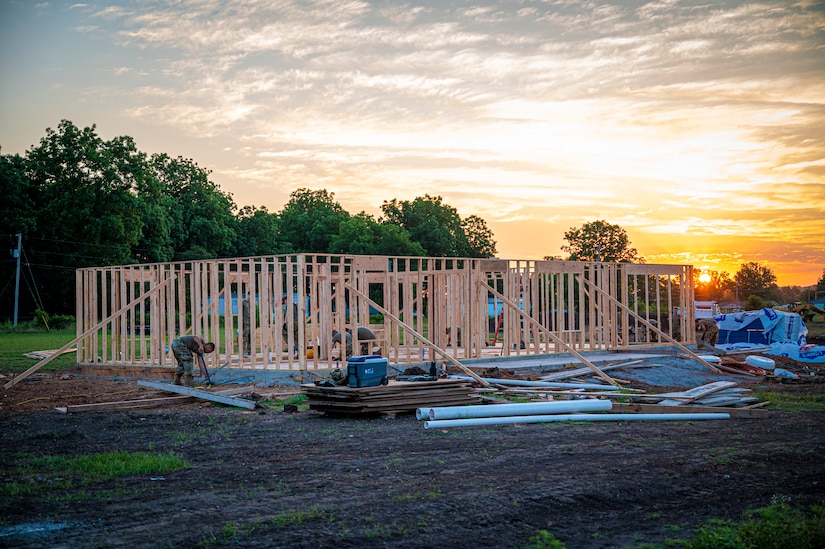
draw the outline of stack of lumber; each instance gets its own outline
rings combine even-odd
[[[312,385],[302,385],[302,389],[307,396],[310,409],[326,413],[354,415],[371,414],[386,414],[393,415],[399,413],[412,412],[421,407],[428,407],[477,404],[481,401],[473,393],[470,380],[440,379],[435,381],[413,381],[401,382],[390,380],[387,386],[363,387],[358,388],[346,387],[328,387]]]
[[[26,353],[22,356],[29,358],[40,360],[50,357],[59,351],[57,350],[43,350],[39,351],[34,351]],[[60,352],[60,356],[61,355],[78,351],[77,348],[71,348]]]

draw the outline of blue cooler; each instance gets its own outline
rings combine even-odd
[[[383,385],[387,385],[388,381],[387,376],[388,360],[382,356],[374,355],[367,355],[365,356],[352,356],[347,360],[348,382],[348,387],[369,387]]]

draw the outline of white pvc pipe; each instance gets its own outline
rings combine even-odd
[[[434,420],[492,417],[517,416],[552,414],[558,414],[576,412],[608,411],[612,409],[612,400],[587,399],[585,400],[544,402],[536,403],[518,403],[441,407],[429,408],[428,415],[423,418]]]
[[[432,408],[418,408],[416,411],[416,419],[418,420],[422,420],[428,418],[429,418],[430,410],[431,412]]]
[[[493,378],[480,378],[491,384],[536,387],[580,388],[582,389],[603,390],[611,391],[616,389],[615,385],[584,383],[572,383],[556,382],[534,381],[520,380]],[[450,378],[475,381],[468,376],[451,375]]]
[[[481,426],[504,424],[536,423],[572,421],[630,421],[695,420],[729,419],[731,414],[725,413],[683,413],[661,414],[579,414],[497,417],[424,421],[424,429],[438,428]]]

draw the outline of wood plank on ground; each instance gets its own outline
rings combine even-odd
[[[228,405],[249,409],[254,409],[257,404],[253,401],[209,392],[204,390],[175,385],[168,383],[164,383],[140,380],[137,385],[189,396],[205,400],[217,402]]]
[[[169,404],[185,404],[191,402],[195,402],[197,399],[191,396],[185,395],[180,396],[138,399],[71,405],[55,408],[60,413],[72,413],[102,411],[110,411],[138,409],[157,407]],[[217,391],[215,394],[227,396],[232,395],[246,394],[253,392],[253,388],[249,387],[238,387]]]
[[[768,410],[749,408],[714,407],[690,405],[678,406],[662,406],[655,404],[621,403],[614,403],[612,407],[613,412],[663,413],[729,413],[731,418],[761,418],[765,417],[770,413]]]
[[[162,406],[170,404],[176,404],[192,402],[196,400],[192,396],[183,396],[166,397],[147,399],[119,401],[96,403],[81,404],[55,408],[55,410],[61,413],[70,413],[100,411],[110,411],[149,408]]]
[[[584,367],[575,369],[563,370],[558,372],[554,372],[540,377],[539,380],[544,381],[554,381],[586,375],[593,375],[594,373],[591,368]],[[599,366],[602,371],[607,371],[627,367],[632,367],[642,362],[641,360],[635,360],[618,364]]]
[[[679,392],[671,393],[664,393],[660,395],[665,399],[657,403],[662,406],[674,406],[691,402],[707,396],[711,394],[737,385],[737,382],[727,381],[718,381]],[[688,397],[686,398],[673,399],[666,397]]]

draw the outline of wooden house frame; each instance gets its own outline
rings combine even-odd
[[[692,266],[491,259],[294,254],[286,255],[86,268],[77,271],[77,362],[83,365],[174,367],[175,363],[169,344],[178,335],[194,334],[216,344],[216,352],[206,355],[210,370],[217,367],[286,371],[322,370],[341,366],[343,349],[333,342],[333,330],[351,333],[353,354],[383,354],[393,366],[441,361],[457,362],[488,357],[523,356],[603,350],[624,350],[694,342]],[[249,299],[249,350],[244,353],[243,299]],[[376,339],[368,341],[358,339],[358,326],[370,327]]]

